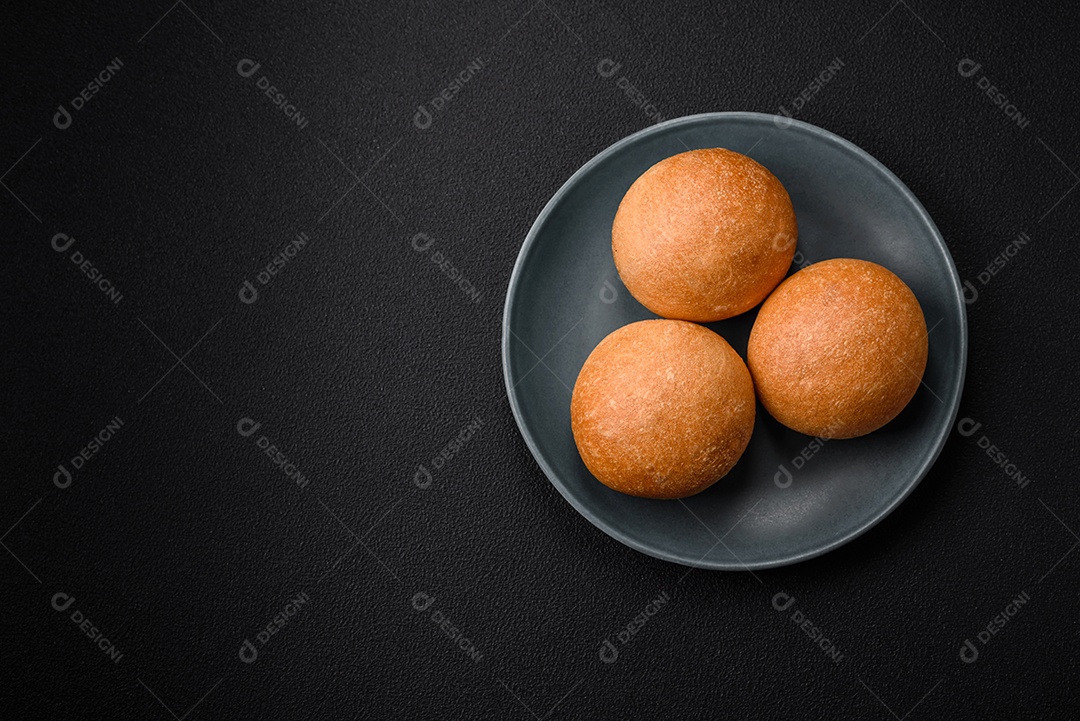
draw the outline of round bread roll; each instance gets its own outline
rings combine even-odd
[[[773,174],[749,157],[721,148],[692,150],[667,158],[653,166],[634,182],[619,205],[612,228],[612,249],[618,273],[631,294],[647,308],[662,317],[703,322],[716,321],[740,314],[758,305],[786,275],[794,255],[797,237],[796,217],[787,191]]]
[[[572,433],[585,466],[601,482],[617,491],[640,497],[666,499],[687,497],[702,491],[727,474],[741,456],[750,439],[755,419],[755,400],[751,377],[741,358],[723,338],[703,326],[674,320],[645,320],[625,326],[608,335],[589,355],[576,381],[571,402]]]
[[[833,259],[810,265],[787,279],[762,305],[749,337],[747,359],[760,400],[770,414],[788,428],[820,438],[851,438],[873,432],[895,418],[913,397],[920,384],[928,356],[927,326],[915,294],[895,274],[875,263],[853,259]]]

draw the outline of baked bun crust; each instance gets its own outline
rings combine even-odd
[[[749,157],[721,148],[691,150],[658,162],[633,183],[618,208],[612,228],[612,246],[615,264],[625,286],[640,303],[661,317],[702,322],[716,321],[740,314],[759,304],[786,275],[794,255],[797,237],[796,217],[787,191],[773,174]]]
[[[600,481],[616,491],[647,498],[681,498],[701,492],[727,474],[744,452],[753,431],[756,410],[752,379],[741,358],[722,337],[700,325],[676,320],[645,320],[612,331],[589,355],[575,383],[571,404],[572,433],[585,466]]]
[[[927,329],[923,313],[914,293],[894,274],[876,263],[852,259],[833,259],[810,265],[787,279],[762,305],[750,335],[747,356],[759,399],[770,414],[790,429],[821,438],[849,438],[868,434],[896,418],[918,390],[926,365],[928,352]]]

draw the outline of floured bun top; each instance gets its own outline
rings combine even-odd
[[[917,392],[926,366],[928,351],[927,326],[916,296],[900,278],[879,264],[855,259],[833,259],[813,264],[791,276],[770,296],[759,311],[749,339],[747,359],[760,400],[771,415],[786,426],[800,432],[823,438],[850,438],[873,432],[896,417]]]
[[[768,170],[749,157],[721,148],[686,151],[658,162],[634,182],[620,204],[612,227],[612,250],[620,278],[633,296],[648,309],[666,318],[705,322],[724,319],[747,311],[762,302],[788,272],[795,250],[798,227],[790,198],[780,181]]]

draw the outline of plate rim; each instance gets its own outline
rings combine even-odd
[[[587,161],[565,181],[545,205],[531,226],[519,251],[510,277],[503,309],[501,348],[504,385],[516,425],[533,458],[558,492],[587,521],[613,539],[634,550],[654,558],[694,568],[731,571],[750,571],[787,566],[820,556],[844,545],[864,534],[893,512],[916,488],[936,462],[955,425],[965,385],[968,356],[968,326],[962,286],[954,259],[937,226],[920,201],[900,178],[868,152],[837,134],[803,121],[788,117],[749,111],[725,111],[700,113],[671,119],[642,129],[611,144]],[[642,138],[682,125],[688,125],[707,120],[732,120],[743,119],[775,123],[779,118],[784,124],[783,131],[797,127],[865,160],[899,190],[930,230],[933,240],[944,256],[951,280],[953,293],[960,306],[960,361],[957,373],[955,396],[949,411],[949,422],[942,426],[933,441],[933,450],[903,489],[858,527],[811,550],[790,554],[776,559],[746,564],[736,558],[737,563],[700,560],[694,562],[672,553],[643,544],[623,534],[620,529],[602,520],[570,493],[539,451],[532,434],[523,422],[521,409],[511,381],[509,363],[511,329],[510,312],[520,284],[520,274],[526,258],[535,245],[539,231],[555,208],[584,174],[626,146]]]

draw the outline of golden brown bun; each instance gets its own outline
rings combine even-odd
[[[787,427],[806,434],[824,438],[849,438],[864,435],[880,428],[898,415],[917,391],[927,362],[928,346],[925,319],[915,295],[896,275],[878,264],[854,259],[833,259],[810,265],[787,279],[763,304],[750,334],[747,359],[760,400],[771,415]]]
[[[612,228],[613,257],[621,279],[632,295],[647,308],[662,317],[704,322],[720,320],[745,312],[760,303],[788,272],[795,250],[798,223],[787,191],[774,175],[749,157],[721,148],[692,150],[658,162],[633,183],[620,204]]]
[[[571,404],[572,433],[583,461],[592,474],[610,488],[631,495],[650,498],[680,498],[698,493],[729,473],[749,443],[755,419],[755,401],[751,377],[741,358],[724,339],[707,328],[688,322],[668,320],[645,320],[625,326],[608,335],[589,355],[575,383]]]

